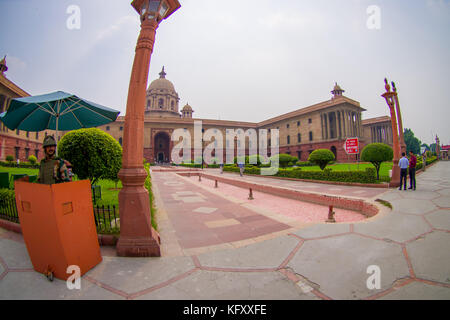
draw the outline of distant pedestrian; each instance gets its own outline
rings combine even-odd
[[[426,158],[427,160],[426,154],[426,150],[422,155],[423,167],[423,171],[426,171]]]
[[[417,159],[413,152],[411,151],[410,151],[409,170],[410,181],[410,185],[409,189],[417,190],[416,189],[416,180],[415,176]]]
[[[238,165],[240,170],[240,175],[242,178],[244,171],[244,164],[243,163],[239,163]]]
[[[399,190],[402,190],[402,183],[404,187],[405,192],[406,191],[407,177],[407,172],[409,164],[408,158],[407,158],[405,153],[403,151],[402,156],[402,157],[399,161],[400,173],[400,186]]]

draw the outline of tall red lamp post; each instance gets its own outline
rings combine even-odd
[[[387,79],[385,79],[385,86],[386,92],[382,96],[386,101],[388,105],[390,110],[392,127],[393,139],[393,162],[391,182],[390,185],[394,187],[400,185],[400,169],[398,165],[399,160],[400,156],[400,151],[399,138],[397,126],[397,119],[395,110],[396,102],[395,97],[396,93],[391,91],[391,87],[388,83]]]
[[[134,0],[131,4],[140,15],[141,19],[141,30],[137,43],[129,87],[123,137],[123,159],[122,168],[118,175],[124,187],[119,194],[119,204],[121,231],[119,240],[116,247],[118,256],[140,257],[161,256],[159,236],[151,225],[150,205],[148,193],[144,186],[147,174],[143,166],[144,110],[150,61],[153,50],[156,31],[161,21],[167,18],[181,6],[178,0]]]

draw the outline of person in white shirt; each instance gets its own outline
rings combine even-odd
[[[409,161],[405,153],[402,153],[402,157],[399,161],[399,164],[398,164],[401,170],[400,173],[400,186],[399,190],[402,190],[402,182],[404,187],[405,192],[407,190],[406,186],[407,182],[407,172],[409,165]]]

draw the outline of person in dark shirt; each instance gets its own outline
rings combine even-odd
[[[415,176],[417,159],[413,152],[411,150],[410,152],[409,169],[410,183],[410,187],[407,189],[411,189],[416,190],[416,180]]]

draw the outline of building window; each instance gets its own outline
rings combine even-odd
[[[297,121],[297,127],[300,127],[300,121]]]
[[[29,132],[27,130],[26,135],[26,137],[29,138]]]
[[[271,144],[271,139],[268,139],[268,145],[270,148]]]
[[[19,159],[20,147],[15,147],[15,158],[16,160]]]
[[[119,127],[121,128],[118,130],[123,131],[123,127]]]
[[[119,144],[122,146],[123,139],[121,138],[119,138]]]
[[[27,148],[25,150],[25,157],[27,161],[29,157],[29,152],[30,150],[31,149]]]
[[[20,135],[20,130],[18,128],[16,131],[16,135]]]
[[[301,156],[302,152],[301,151],[297,151],[297,156],[299,160],[300,162],[301,160]]]
[[[163,108],[164,100],[163,99],[159,99],[159,108],[162,109]]]
[[[288,124],[285,126],[288,128],[291,126]]]
[[[110,131],[110,126],[106,126],[106,131]]]
[[[35,156],[38,160],[39,156],[39,149],[35,149]]]
[[[290,144],[290,137],[288,134],[287,139],[287,144]]]
[[[171,109],[174,110],[174,104],[175,104],[173,100],[171,103]]]
[[[310,117],[308,120],[309,125],[310,124],[312,123],[312,119]]]
[[[297,136],[298,140],[298,143],[302,142],[301,141],[301,135],[299,132]]]
[[[40,139],[39,138],[39,132],[36,132],[36,140]]]
[[[313,134],[311,130],[309,133],[309,140],[312,141],[313,139]]]

